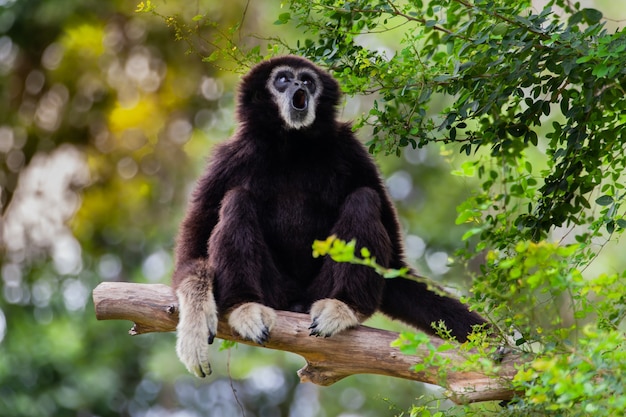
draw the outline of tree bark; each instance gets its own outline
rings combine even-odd
[[[309,337],[309,315],[278,310],[278,318],[269,340],[263,347],[296,353],[305,358],[306,364],[298,373],[302,382],[310,382],[325,386],[330,385],[350,375],[364,373],[384,375],[444,386],[453,402],[462,403],[499,400],[510,400],[514,394],[508,382],[516,373],[514,366],[521,359],[516,355],[507,355],[495,368],[496,374],[488,375],[484,372],[459,370],[465,358],[454,349],[436,353],[448,363],[445,380],[441,378],[437,368],[432,367],[420,372],[412,371],[413,367],[431,354],[426,347],[418,349],[415,356],[403,354],[398,348],[389,345],[398,338],[398,333],[362,326],[341,333],[328,338]],[[161,284],[143,284],[116,282],[103,282],[94,289],[93,296],[97,320],[128,320],[135,323],[128,333],[135,335],[151,332],[164,332],[175,331],[178,320],[178,303],[172,288]],[[224,339],[257,346],[234,335],[225,320],[220,320],[217,337]],[[437,347],[444,341],[433,337],[430,342]]]

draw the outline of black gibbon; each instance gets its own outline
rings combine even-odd
[[[178,236],[173,284],[179,301],[180,319],[177,329],[177,354],[189,371],[198,376],[209,375],[208,345],[216,334],[218,315],[227,315],[231,328],[242,337],[260,344],[268,339],[275,320],[275,309],[308,312],[311,317],[311,335],[327,337],[358,324],[377,311],[433,334],[431,323],[442,320],[457,340],[464,341],[474,325],[485,323],[484,319],[455,299],[429,291],[425,284],[404,278],[384,279],[371,268],[312,257],[312,243],[332,235],[344,240],[356,239],[358,247],[367,247],[382,267],[405,268],[402,238],[395,210],[386,191],[377,168],[363,146],[355,137],[349,124],[337,120],[336,110],[340,97],[339,84],[327,73],[306,59],[294,56],[285,56],[259,63],[243,78],[238,95],[238,129],[231,139],[217,147],[205,173],[198,181]]]

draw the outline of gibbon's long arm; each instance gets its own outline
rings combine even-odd
[[[208,345],[211,344],[217,332],[218,310],[214,295],[214,272],[209,265],[209,243],[211,234],[219,219],[219,212],[224,195],[230,181],[228,166],[221,161],[228,160],[230,148],[223,146],[198,182],[193,194],[185,217],[180,228],[176,249],[176,257],[173,278],[173,286],[179,302],[180,317],[177,328],[177,339],[176,350],[179,357],[191,373],[203,378],[211,373]]]
[[[311,335],[328,337],[346,329],[357,325],[376,311],[380,303],[384,285],[384,280],[375,270],[369,267],[344,263],[338,263],[328,257],[323,261],[322,268],[310,287],[310,291],[318,301],[314,302],[311,308],[312,323],[311,328]],[[355,239],[359,247],[367,247],[376,259],[387,265],[392,255],[391,240],[381,220],[381,199],[373,188],[361,187],[349,194],[342,204],[338,217],[329,233],[345,240]]]
[[[351,166],[351,171],[356,174],[353,181],[361,186],[372,188],[378,195],[380,202],[380,219],[389,237],[391,246],[391,254],[384,263],[386,267],[398,269],[402,268],[406,266],[404,259],[403,235],[400,229],[395,209],[376,165],[362,144],[353,138],[350,125],[345,125],[341,127],[342,135],[353,140],[344,140],[341,144],[344,148],[339,152],[347,157]]]
[[[208,255],[208,244],[210,235],[218,220],[220,205],[225,193],[229,181],[227,168],[222,162],[226,157],[216,154],[203,175],[198,181],[191,196],[186,215],[180,226],[176,246],[176,269],[182,268],[188,263],[200,259],[206,259]],[[173,280],[174,287],[176,287],[184,277],[180,276],[175,272]]]

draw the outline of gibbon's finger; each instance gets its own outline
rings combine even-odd
[[[318,329],[318,325],[317,321],[314,321],[309,327],[310,331],[309,336],[322,337],[326,338],[330,336],[329,334],[323,334],[321,333],[321,329]]]
[[[212,372],[209,360],[209,348],[207,342],[207,336],[197,328],[195,332],[189,332],[183,327],[178,330],[176,349],[177,355],[188,371],[194,375],[202,378],[208,375]]]
[[[211,366],[209,362],[203,362],[199,361],[198,364],[192,373],[197,376],[201,378],[203,378],[211,374],[212,370]]]

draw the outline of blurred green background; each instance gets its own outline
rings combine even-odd
[[[199,54],[209,55],[212,51],[204,48],[224,29],[242,21],[241,33],[295,39],[299,36],[297,27],[273,24],[282,10],[280,2],[154,1],[159,13],[192,23],[197,14],[209,15],[220,25],[201,31],[205,41],[193,45],[177,39],[174,29],[155,15],[135,12],[136,0],[0,0],[0,207],[2,214],[0,229],[0,417],[35,416],[224,416],[240,415],[253,416],[373,416],[402,414],[421,395],[433,395],[438,389],[404,381],[368,375],[354,376],[326,388],[299,383],[296,372],[304,363],[299,356],[244,346],[222,351],[213,346],[213,375],[205,380],[193,379],[179,362],[174,351],[175,334],[126,335],[130,323],[96,321],[90,291],[101,281],[169,283],[175,234],[189,192],[213,145],[232,134],[234,97],[237,80],[248,69],[229,62],[226,69],[203,62]],[[458,288],[468,288],[468,278],[449,264],[449,257],[459,244],[464,229],[454,225],[456,206],[467,197],[471,186],[468,179],[448,174],[460,164],[445,150],[431,148],[406,151],[402,157],[378,157],[391,193],[400,211],[409,260],[427,275]],[[340,117],[350,121],[368,109],[369,98],[345,97]],[[404,328],[377,315],[368,324],[393,329]],[[367,39],[371,47],[393,48],[392,39]],[[241,41],[253,46],[257,37],[244,37]]]

